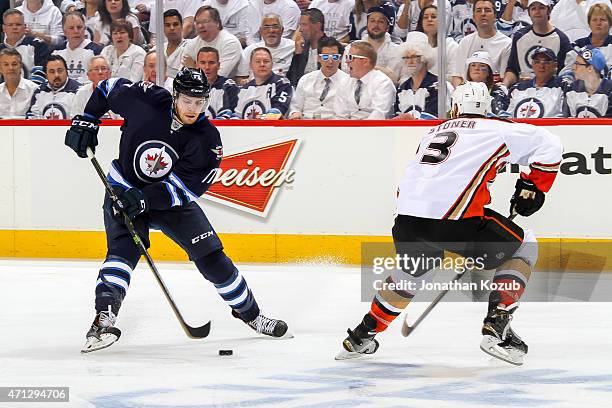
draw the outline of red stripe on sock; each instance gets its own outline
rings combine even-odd
[[[510,278],[498,279],[493,278],[493,282],[497,284],[501,284],[503,287],[503,289],[497,289],[497,292],[500,293],[501,297],[500,303],[506,306],[508,306],[518,301],[524,292],[525,288],[519,280]],[[520,288],[517,289],[508,289],[512,285]]]
[[[377,305],[375,300],[371,303],[371,307],[370,314],[377,320],[377,325],[375,331],[380,332],[386,330],[388,326],[399,314],[389,314],[384,311]]]

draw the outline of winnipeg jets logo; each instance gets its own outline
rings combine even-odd
[[[245,108],[243,114],[243,119],[257,119],[266,111],[263,105],[259,100],[255,100],[248,103]]]
[[[139,179],[145,182],[153,182],[158,181],[168,175],[172,169],[173,164],[178,160],[178,155],[174,149],[167,143],[154,140],[145,142],[136,149],[134,156],[134,170]]]
[[[68,119],[68,115],[66,114],[66,110],[60,105],[51,103],[43,108],[43,115],[42,115],[44,119],[55,120]]]
[[[217,148],[211,149],[212,152],[216,154],[217,158],[217,160],[221,160],[223,156],[223,148],[224,147],[220,146],[215,147]]]
[[[544,107],[542,103],[539,99],[535,98],[528,98],[519,102],[515,110],[514,115],[517,118],[540,118],[544,116],[545,111]]]

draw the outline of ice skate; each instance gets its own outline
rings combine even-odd
[[[245,323],[255,331],[260,334],[262,334],[276,338],[292,338],[293,336],[288,330],[288,326],[285,321],[269,318],[260,313],[254,320]],[[232,315],[241,320],[237,312],[232,309]]]
[[[118,340],[121,334],[120,330],[114,326],[117,317],[112,312],[109,307],[109,311],[103,311],[97,314],[89,330],[86,335],[86,343],[80,353],[87,353],[99,350],[108,347]]]
[[[523,365],[523,357],[528,351],[528,345],[510,328],[510,322],[512,319],[512,315],[518,306],[518,302],[507,307],[499,306],[490,310],[487,316],[484,320],[484,324],[482,330],[483,338],[480,346],[481,350],[490,355],[511,364],[518,365]]]
[[[342,342],[343,350],[334,358],[337,360],[343,360],[355,358],[368,354],[372,354],[376,352],[379,346],[378,340],[374,340],[376,324],[375,318],[367,313],[364,317],[362,322],[353,330],[347,329],[348,337]]]

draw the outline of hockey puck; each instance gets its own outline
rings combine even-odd
[[[233,355],[233,350],[219,350],[219,355],[222,356],[229,356]]]

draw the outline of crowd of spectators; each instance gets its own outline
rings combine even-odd
[[[429,119],[438,117],[438,100],[443,97],[443,109],[448,112],[451,90],[466,80],[486,83],[491,93],[493,115],[517,118],[562,117],[612,117],[612,5],[609,0],[163,0],[163,27],[156,27],[156,0],[0,0],[2,19],[2,41],[0,45],[0,118],[66,119],[83,112],[88,99],[99,82],[114,77],[155,82],[160,76],[164,87],[171,91],[173,78],[183,65],[202,69],[212,87],[207,116],[217,119]],[[441,1],[445,1],[445,57],[438,61],[438,8]],[[163,41],[165,73],[157,72],[156,41]],[[445,67],[445,95],[439,93],[439,66]],[[111,111],[106,118],[119,117]]]

